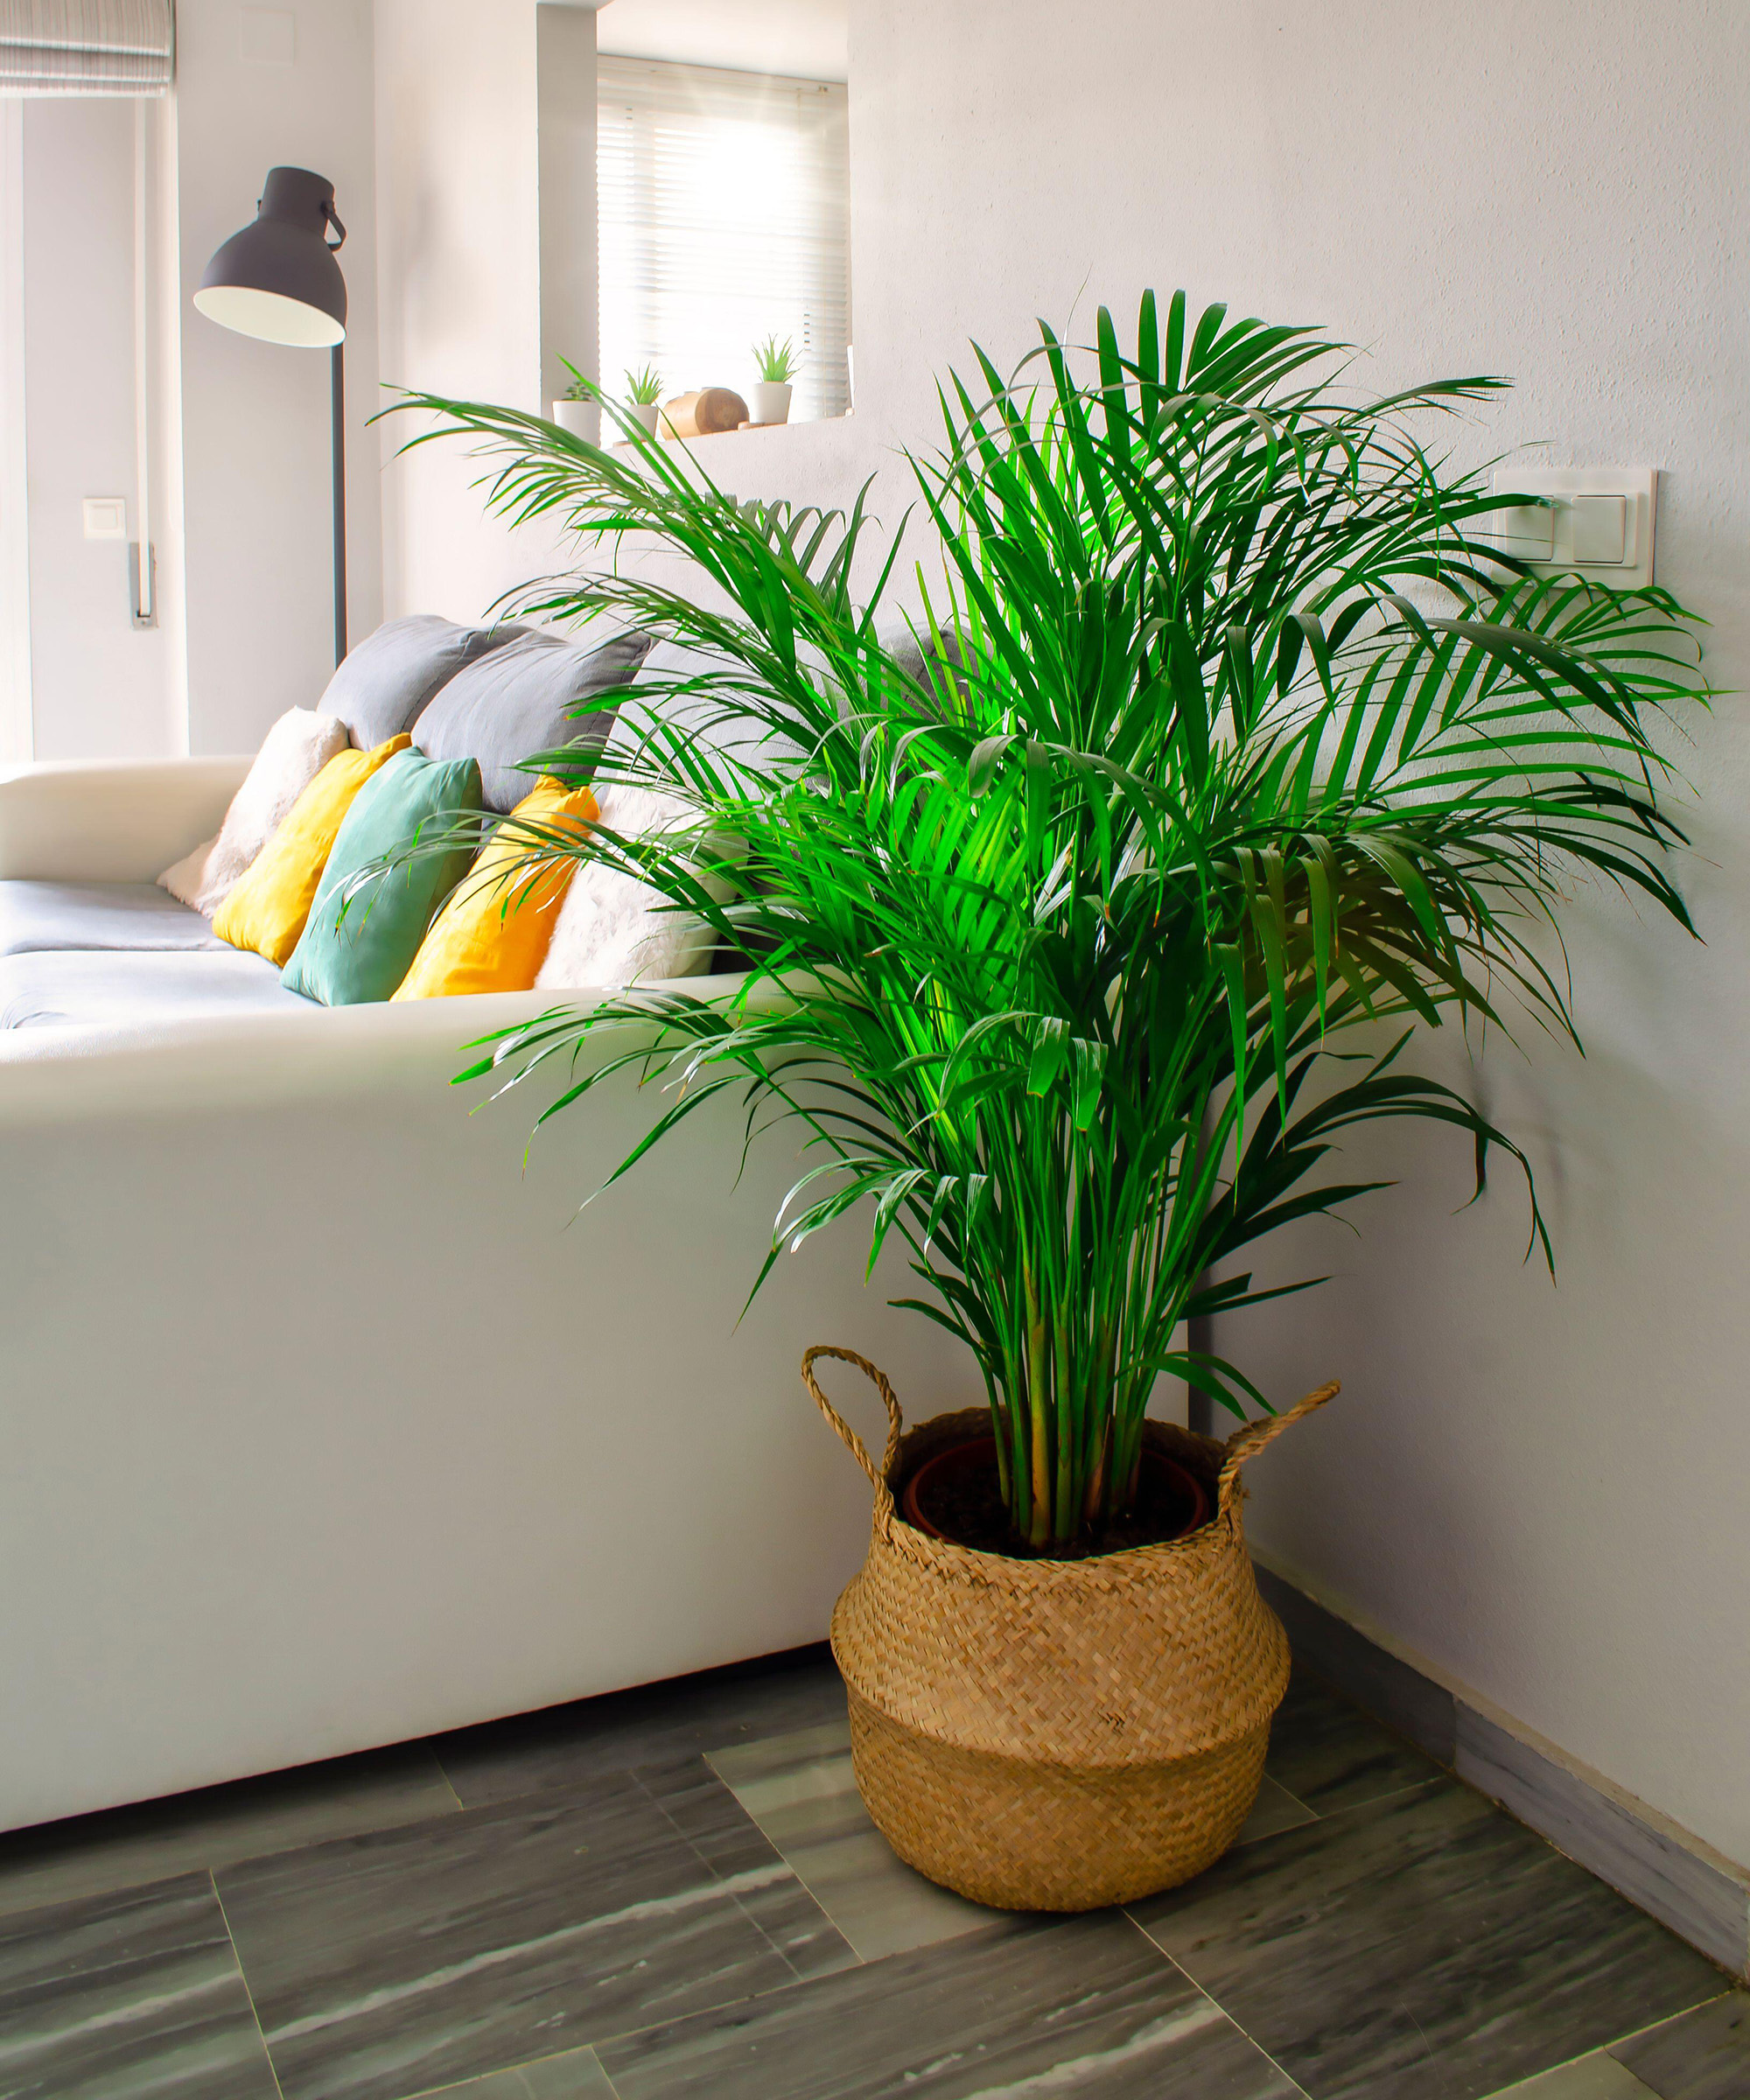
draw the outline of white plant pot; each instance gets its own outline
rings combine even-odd
[[[777,424],[788,422],[794,388],[790,384],[760,382],[752,386],[752,420],[755,424]]]
[[[656,435],[661,403],[628,403],[632,416],[651,437]]]
[[[601,426],[599,404],[596,402],[563,399],[552,403],[552,421],[567,432],[592,444],[599,444]]]

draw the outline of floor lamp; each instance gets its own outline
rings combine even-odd
[[[225,242],[212,256],[192,302],[199,312],[229,329],[267,342],[331,351],[334,638],[337,665],[347,652],[346,616],[343,351],[347,309],[346,285],[335,255],[346,235],[336,210],[333,184],[318,174],[294,167],[270,169],[254,222]]]

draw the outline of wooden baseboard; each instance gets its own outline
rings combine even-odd
[[[1456,1689],[1329,1610],[1255,1554],[1259,1588],[1285,1626],[1297,1660],[1480,1790],[1737,1978],[1750,1976],[1750,1872],[1463,1687]]]

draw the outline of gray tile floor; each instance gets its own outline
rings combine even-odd
[[[1276,1727],[1264,1791],[1237,1848],[1198,1882],[1117,1913],[1031,1920],[988,1912],[936,1888],[896,1860],[866,1819],[851,1782],[842,1689],[822,1651],[625,1694],[381,1753],[0,1838],[0,2100],[402,2100],[441,2092],[469,2100],[1750,2100],[1750,1997],[1620,1898],[1309,1677],[1297,1677]]]

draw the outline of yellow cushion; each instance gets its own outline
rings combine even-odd
[[[394,999],[402,1000],[531,989],[546,955],[561,905],[578,864],[574,858],[530,861],[542,849],[540,842],[517,828],[519,822],[574,831],[584,829],[599,815],[596,800],[587,788],[570,792],[556,780],[544,775],[480,851],[472,867],[435,919]]]
[[[410,746],[411,737],[403,732],[368,752],[348,748],[328,761],[304,790],[262,851],[228,893],[214,917],[214,932],[220,940],[241,948],[256,950],[283,968],[298,942],[340,826],[360,788],[390,758]]]

